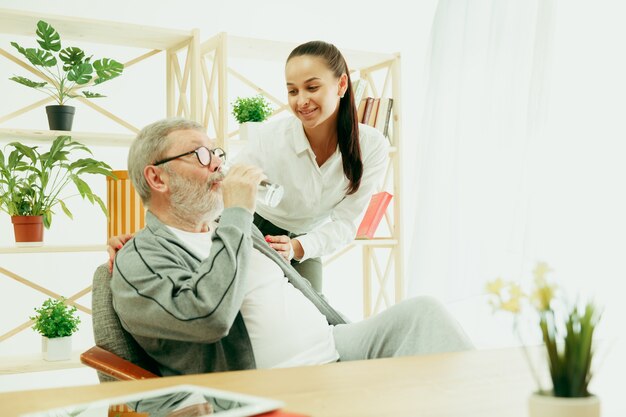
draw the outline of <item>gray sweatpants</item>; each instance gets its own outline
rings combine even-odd
[[[442,304],[433,298],[422,296],[406,300],[391,307],[376,315],[359,322],[338,325],[334,327],[334,336],[336,347],[342,361],[404,356],[440,352],[460,351],[473,349],[473,345],[463,330]]]

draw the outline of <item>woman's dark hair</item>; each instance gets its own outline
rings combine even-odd
[[[342,155],[343,171],[349,182],[347,189],[347,195],[355,193],[359,188],[363,172],[363,166],[360,145],[357,113],[348,66],[342,54],[334,45],[321,41],[312,41],[296,46],[287,59],[288,63],[292,58],[305,55],[319,57],[323,59],[328,67],[338,79],[343,73],[347,75],[348,84],[344,96],[340,101],[337,122],[337,132],[339,149]]]

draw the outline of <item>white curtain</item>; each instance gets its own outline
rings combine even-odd
[[[418,172],[416,199],[415,227],[408,255],[409,295],[426,294],[434,295],[451,306],[475,338],[482,338],[483,288],[486,281],[501,275],[511,278],[520,276],[534,256],[530,243],[533,230],[529,222],[532,199],[532,170],[534,146],[541,135],[546,113],[554,27],[554,5],[552,0],[440,0],[436,11],[432,28],[427,77],[425,109],[421,123],[417,159]]]
[[[543,260],[553,267],[553,277],[573,299],[578,294],[596,300],[605,310],[598,334],[613,341],[624,337],[626,274],[626,128],[626,57],[624,51],[626,3],[615,0],[586,1],[582,0],[441,0],[434,15],[427,71],[427,87],[416,158],[418,169],[413,216],[415,224],[407,254],[408,295],[431,294],[447,303],[479,346],[513,343],[508,324],[492,316],[484,297],[484,283],[499,276],[529,283],[535,262]]]

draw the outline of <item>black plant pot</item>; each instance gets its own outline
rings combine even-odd
[[[54,130],[71,131],[75,111],[75,107],[64,105],[51,105],[46,107],[46,112],[48,117],[49,129]]]

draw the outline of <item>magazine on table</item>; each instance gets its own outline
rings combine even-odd
[[[22,417],[199,417],[209,415],[219,417],[248,417],[278,409],[284,406],[283,402],[271,399],[192,385],[178,385],[171,387],[73,405],[22,415]]]

